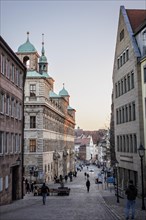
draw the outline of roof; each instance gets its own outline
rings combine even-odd
[[[41,74],[38,72],[34,70],[30,71],[27,72],[27,77],[32,77],[45,78],[49,78],[49,76],[46,72],[42,72]]]
[[[75,144],[85,145],[89,145],[90,143],[90,138],[75,138]]]
[[[59,93],[60,96],[69,96],[68,91],[64,88],[64,84],[63,83],[63,88]]]
[[[27,41],[23,44],[19,46],[18,51],[20,53],[36,52],[36,50],[34,46],[32,46],[34,45],[30,43],[29,38],[29,32],[27,32]]]
[[[50,92],[49,90],[49,97],[52,98],[59,98],[60,96],[55,93],[55,92],[51,90]]]
[[[128,9],[126,10],[131,26],[134,33],[135,33],[138,28],[143,24],[146,19],[146,10],[138,9]]]
[[[70,110],[76,110],[74,109],[70,106],[68,106],[67,109]]]

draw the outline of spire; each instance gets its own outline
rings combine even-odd
[[[45,55],[44,42],[44,34],[42,34],[42,48],[41,53],[42,53],[39,60],[39,71],[42,75],[42,72],[47,72],[48,70],[48,64],[47,59]]]
[[[27,32],[27,42],[29,42],[29,32]]]
[[[44,45],[44,34],[42,34],[42,56],[46,55],[45,54]]]

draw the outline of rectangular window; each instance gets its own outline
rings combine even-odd
[[[125,76],[124,78],[124,88],[125,94],[127,91],[127,80]]]
[[[3,54],[1,54],[1,72],[4,76],[5,66],[5,60],[4,62],[5,58]]]
[[[10,99],[8,95],[6,98],[6,114],[9,115],[9,111],[10,101]]]
[[[5,138],[5,153],[7,154],[8,153],[9,143],[9,133],[6,133]]]
[[[8,189],[8,174],[5,178],[5,189]]]
[[[18,151],[20,152],[22,148],[21,145],[22,141],[22,137],[23,136],[19,135],[19,147]]]
[[[13,153],[14,146],[14,142],[13,133],[11,133],[11,142],[10,149],[10,153]]]
[[[117,62],[117,67],[119,70],[120,66],[120,59],[118,57]]]
[[[126,140],[127,144],[127,152],[129,152],[129,136],[127,134],[126,136],[127,142]]]
[[[136,120],[136,116],[135,107],[135,103],[133,101],[132,106],[132,115],[133,121]]]
[[[123,83],[124,85],[123,80],[122,78],[121,83],[121,94],[123,94],[124,88]]]
[[[133,138],[131,133],[130,138],[130,152],[133,153]]]
[[[2,93],[0,93],[0,113],[4,113],[4,94]]]
[[[3,177],[0,177],[0,192],[4,191],[3,190]]]
[[[126,105],[125,110],[125,121],[128,122],[128,107]]]
[[[122,62],[123,58],[122,60],[122,54],[120,57],[120,66],[124,65],[123,64],[123,60]]]
[[[127,88],[129,92],[130,88],[130,75],[128,73],[128,82],[127,87],[129,88]]]
[[[35,84],[31,84],[30,87],[30,97],[33,97],[31,98],[36,97],[36,85]]]
[[[36,116],[30,116],[30,128],[36,128]]]
[[[117,151],[119,151],[119,136],[117,136]]]
[[[3,154],[4,140],[4,132],[1,132],[0,130],[0,154]]]
[[[126,145],[125,138],[125,134],[123,137],[123,150],[125,153],[126,149]]]
[[[120,40],[121,42],[124,37],[124,28],[120,33]]]
[[[129,49],[127,49],[126,52],[126,61],[130,60],[129,59]]]
[[[115,96],[117,99],[118,95],[118,87],[116,83],[115,88]]]
[[[15,103],[14,98],[12,98],[11,105],[11,116],[14,117],[15,117]]]
[[[134,153],[137,153],[137,138],[135,133],[134,136]]]
[[[17,152],[16,151],[16,136],[17,135],[13,134],[13,153]]]
[[[12,80],[14,83],[15,73],[15,67],[13,63],[12,65]]]
[[[16,74],[15,78],[15,82],[18,87],[18,83],[19,79],[18,80],[19,76],[19,72],[17,68],[15,74]]]
[[[9,78],[10,78],[10,63],[8,59],[6,59],[6,77]]]
[[[146,68],[144,68],[144,83],[146,83]]]
[[[123,64],[125,64],[125,51],[123,54]]]
[[[16,148],[15,152],[18,152],[18,134],[15,134],[15,150]]]
[[[132,119],[131,106],[131,104],[129,104],[129,121],[133,120]]]
[[[134,72],[131,72],[131,89],[135,88],[134,87]]]
[[[32,152],[36,152],[36,140],[34,139],[30,139],[29,151]]]

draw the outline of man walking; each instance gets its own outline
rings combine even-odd
[[[135,186],[133,184],[133,180],[130,180],[129,183],[128,187],[125,192],[125,193],[127,196],[126,211],[126,220],[130,219],[129,218],[130,210],[131,208],[132,214],[132,219],[134,219],[135,215],[135,203],[137,195],[137,190]]]
[[[87,192],[89,192],[90,186],[90,182],[88,178],[86,182]]]
[[[43,183],[43,185],[41,189],[42,196],[43,200],[43,205],[47,204],[46,203],[46,199],[48,191],[49,193],[49,188],[47,187],[45,183]]]

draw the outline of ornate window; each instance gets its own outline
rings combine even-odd
[[[32,152],[36,152],[36,139],[30,139],[29,147],[29,151]]]

